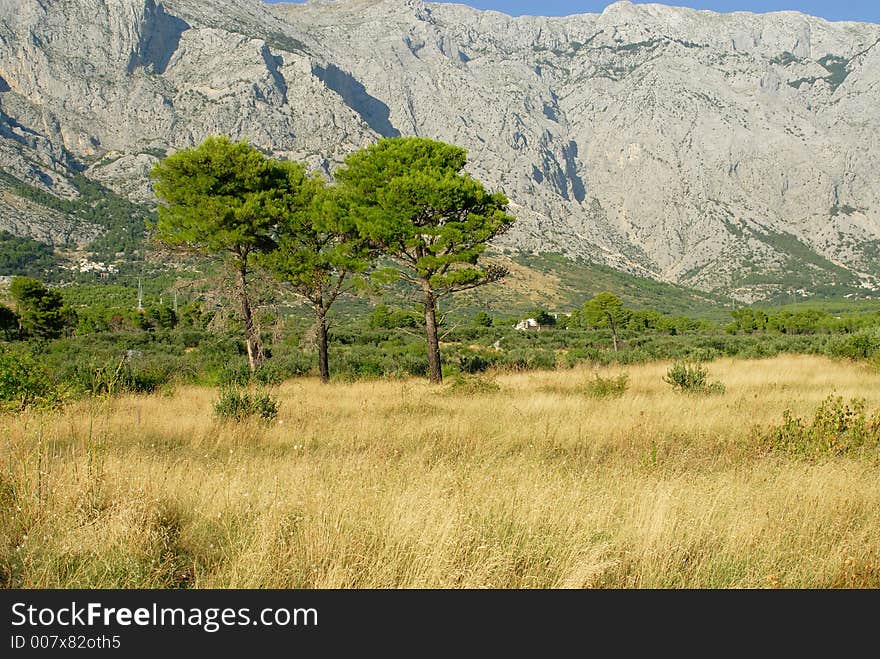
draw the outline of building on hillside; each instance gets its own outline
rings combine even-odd
[[[518,322],[515,326],[515,330],[528,331],[539,331],[542,329],[542,325],[540,325],[536,319],[532,318],[528,318]]]

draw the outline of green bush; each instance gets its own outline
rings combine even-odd
[[[215,417],[222,421],[244,421],[253,417],[268,423],[275,419],[278,413],[278,401],[264,391],[250,392],[246,390],[228,387],[221,390],[219,398],[214,402],[213,407]]]
[[[157,355],[145,359],[135,356],[134,351],[117,358],[113,358],[97,364],[93,362],[85,365],[77,365],[68,377],[72,385],[82,392],[97,396],[116,396],[126,393],[151,393],[170,382],[180,371],[179,364],[172,358],[163,358]]]
[[[448,395],[459,396],[470,396],[495,393],[500,391],[500,386],[493,380],[477,375],[457,375],[450,383],[445,390]]]
[[[470,374],[481,373],[485,371],[497,363],[498,359],[496,354],[477,352],[467,352],[458,356],[458,367],[461,372]]]
[[[784,411],[782,424],[771,428],[761,434],[763,442],[769,449],[789,455],[808,458],[827,456],[854,456],[870,452],[875,454],[880,448],[880,410],[869,420],[866,413],[866,405],[863,399],[853,399],[847,404],[842,397],[832,395],[822,401],[809,424],[800,418],[793,417],[789,410]]]
[[[61,399],[61,394],[56,384],[39,363],[30,354],[13,352],[5,349],[0,351],[0,408],[12,411],[20,411],[32,406],[49,406],[57,404]]]
[[[284,382],[287,377],[287,373],[283,365],[273,360],[269,360],[262,364],[253,374],[253,380],[262,385],[278,385]]]
[[[498,365],[511,370],[553,370],[556,366],[556,356],[554,352],[550,350],[540,349],[531,349],[519,348],[505,353],[501,359]]]
[[[855,360],[860,359],[868,359],[880,353],[880,329],[873,328],[861,330],[849,335],[833,337],[826,347],[826,353],[833,357],[842,357]]]
[[[600,398],[619,397],[623,395],[628,387],[629,379],[629,375],[625,373],[615,377],[603,377],[596,374],[593,379],[586,384],[586,394],[594,398]]]
[[[692,364],[687,362],[679,361],[669,368],[663,380],[676,390],[689,393],[722,394],[726,389],[720,381],[708,382],[708,370],[699,363]]]

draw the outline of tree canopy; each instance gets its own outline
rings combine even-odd
[[[422,138],[385,138],[376,144],[348,156],[336,175],[354,201],[354,216],[360,234],[393,259],[400,267],[400,277],[409,283],[424,305],[430,375],[433,382],[442,381],[436,320],[437,300],[452,293],[483,285],[501,279],[507,272],[502,267],[477,263],[489,241],[505,232],[515,220],[506,211],[508,201],[504,193],[489,193],[480,182],[463,172],[467,160],[466,151],[460,147]]]
[[[253,316],[248,280],[252,267],[252,256],[274,249],[275,227],[284,216],[302,187],[308,185],[305,170],[301,165],[268,158],[246,142],[233,142],[225,137],[209,137],[196,148],[180,151],[165,158],[153,168],[154,189],[161,202],[154,236],[163,243],[227,260],[236,277],[236,294],[240,303],[250,369],[255,371],[264,359],[262,344]]]
[[[52,339],[60,336],[66,326],[75,324],[74,313],[64,306],[62,297],[58,291],[47,289],[39,280],[27,277],[13,277],[10,284],[9,292],[16,304],[19,328],[22,338],[29,337]]]
[[[327,313],[353,275],[362,272],[370,265],[371,251],[367,243],[359,235],[346,203],[335,186],[329,186],[321,179],[314,177],[303,183],[296,172],[291,169],[290,194],[284,197],[284,209],[277,227],[275,248],[260,259],[260,263],[289,285],[295,293],[309,301],[314,309],[316,337],[319,351],[319,369],[322,380],[326,382],[329,378]]]
[[[628,320],[629,312],[624,306],[620,298],[612,293],[608,292],[601,292],[586,303],[582,309],[581,316],[587,327],[608,327],[611,331],[614,350],[618,351],[618,329]]]

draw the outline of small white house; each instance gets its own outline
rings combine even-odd
[[[528,318],[518,322],[515,326],[515,330],[530,331],[540,331],[541,327],[537,320],[533,318]]]

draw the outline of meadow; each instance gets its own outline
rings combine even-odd
[[[868,416],[880,410],[880,370],[867,364],[818,356],[782,355],[765,359],[721,359],[707,364],[711,378],[725,384],[723,394],[697,395],[674,391],[663,379],[671,362],[520,372],[490,371],[464,385],[433,386],[414,378],[320,382],[312,377],[289,379],[272,389],[280,410],[273,422],[217,422],[212,407],[217,389],[183,384],[157,393],[87,398],[53,411],[36,409],[0,416],[0,587],[42,588],[880,588],[880,447],[868,445],[857,453],[798,455],[777,450],[766,440],[767,429],[782,424],[785,412],[809,420],[828,395],[864,400]],[[622,396],[589,396],[591,380],[628,375]]]

